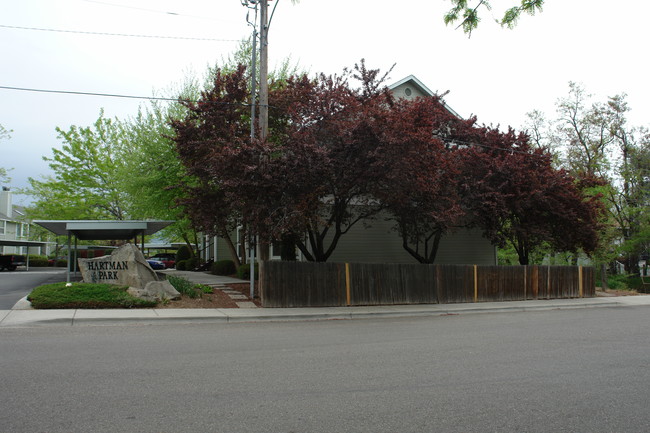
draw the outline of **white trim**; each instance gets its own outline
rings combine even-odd
[[[389,89],[392,90],[402,85],[411,82],[420,92],[430,96],[434,96],[437,94],[432,91],[417,78],[413,75],[410,75],[388,86]],[[453,115],[460,119],[463,119],[460,115],[442,100],[443,106]]]
[[[429,96],[433,96],[436,94],[432,91],[418,79],[414,75],[410,75],[406,77],[393,84],[388,86],[389,90],[393,90],[403,84],[409,82],[413,82],[414,85],[419,88],[418,90],[422,93],[426,94]]]

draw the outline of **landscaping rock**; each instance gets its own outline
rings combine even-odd
[[[145,288],[139,288],[131,287],[126,291],[130,294],[139,298],[151,301],[160,301],[164,299],[173,300],[180,299],[181,295],[168,281],[165,280],[161,281],[152,281],[146,284]]]

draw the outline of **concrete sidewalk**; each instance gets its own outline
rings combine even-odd
[[[344,320],[370,318],[429,316],[488,313],[519,312],[565,309],[650,305],[650,296],[618,297],[524,301],[472,303],[456,304],[440,304],[352,307],[312,308],[269,308],[247,309],[171,309],[93,310],[0,310],[0,327],[69,326],[108,325],[135,325],[202,323],[222,323],[284,321]]]
[[[430,304],[356,307],[289,308],[177,309],[79,309],[57,310],[32,310],[27,300],[20,300],[12,310],[0,310],[0,327],[64,326],[107,325],[207,323],[222,323],[284,321],[346,320],[368,318],[447,315],[487,313],[539,311],[544,310],[626,306],[635,305],[650,305],[650,296],[633,296],[546,300],[449,304]],[[235,283],[249,283],[247,281],[200,272],[165,270],[166,275],[178,275],[197,283],[219,286]]]

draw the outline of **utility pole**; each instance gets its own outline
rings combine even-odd
[[[252,5],[257,14],[258,3],[260,7],[260,27],[259,31],[260,43],[260,69],[259,92],[259,141],[265,141],[268,135],[268,30],[269,26],[268,19],[268,0],[241,0],[242,5],[251,8]],[[265,261],[269,259],[269,243],[262,239],[252,235],[250,243],[250,297],[253,298],[255,282],[255,250],[257,250],[260,261]],[[256,106],[255,102],[256,84],[256,54],[257,31],[255,23],[253,23],[253,41],[251,67],[251,139],[254,139],[256,134],[255,122]],[[266,163],[262,159],[259,163]]]
[[[268,134],[268,26],[268,0],[261,0],[260,3],[260,103],[260,140],[263,141],[267,138]]]
[[[260,84],[259,107],[259,117],[260,141],[264,142],[268,135],[268,42],[268,31],[269,27],[268,18],[268,0],[260,0]],[[268,261],[269,257],[269,243],[265,240],[260,238],[258,241],[259,252],[258,256],[261,261]],[[260,162],[265,164],[265,161]]]
[[[255,123],[256,115],[256,81],[257,69],[256,65],[257,53],[257,37],[258,33],[255,21],[253,23],[252,47],[251,70],[251,119],[250,132],[251,140],[255,139],[255,131],[256,127]],[[249,264],[250,268],[250,281],[249,294],[251,299],[254,299],[255,276],[255,272],[256,246],[255,237],[251,237],[249,242],[250,254]],[[255,11],[257,15],[257,4],[255,4]]]

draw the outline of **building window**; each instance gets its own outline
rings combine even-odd
[[[281,258],[281,243],[278,241],[273,241],[271,245],[271,259],[276,260],[280,260]]]
[[[28,224],[18,223],[16,229],[16,236],[17,238],[28,237],[29,233],[29,226]]]
[[[244,256],[245,258],[246,256],[246,245],[245,245],[243,228],[244,227],[240,226],[236,228],[236,250],[240,260],[242,260]]]
[[[4,235],[6,232],[6,221],[2,220],[4,221],[0,221],[0,235]]]

